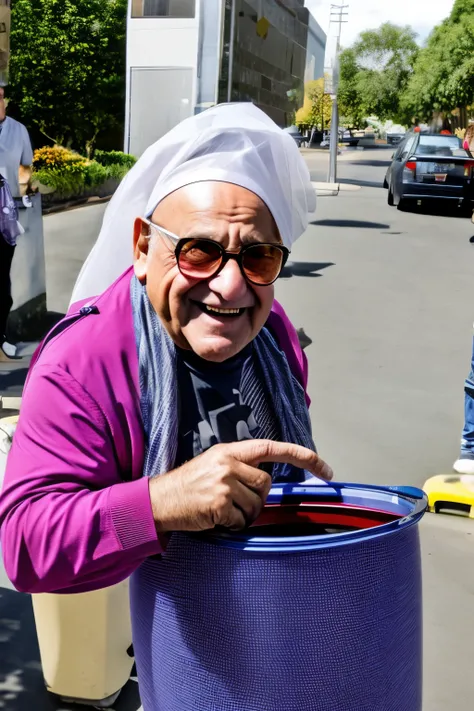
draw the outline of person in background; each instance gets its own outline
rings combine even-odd
[[[463,141],[463,148],[469,151],[474,154],[474,123],[470,123],[466,131]]]
[[[443,120],[440,131],[441,136],[442,135],[453,135],[452,128],[452,127],[449,120],[445,117]]]
[[[474,475],[474,338],[473,343],[471,361],[471,370],[465,382],[464,390],[465,394],[464,415],[464,426],[462,434],[460,455],[453,465],[453,469],[460,474],[467,474]]]
[[[6,115],[5,96],[5,88],[0,86],[0,173],[7,181],[14,198],[21,198],[21,192],[19,177],[20,169],[27,178],[31,173],[31,166],[33,162],[33,152],[28,132],[24,125]],[[0,361],[7,361],[16,359],[16,347],[7,342],[5,333],[9,314],[12,306],[11,283],[10,275],[15,246],[10,244],[0,234]]]
[[[473,341],[470,372],[465,382],[464,390],[465,394],[464,401],[464,426],[462,434],[460,455],[453,465],[454,470],[461,474],[467,474],[474,475],[474,338]],[[468,126],[463,141],[463,148],[474,154],[474,123]],[[474,222],[474,212],[471,220]]]

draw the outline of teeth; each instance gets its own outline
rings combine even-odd
[[[225,309],[214,307],[204,304],[205,307],[207,311],[224,314],[237,314],[241,312],[241,309]]]

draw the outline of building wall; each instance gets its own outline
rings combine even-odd
[[[199,3],[196,3],[196,16],[192,18],[154,17],[131,17],[143,0],[131,0],[127,36],[127,81],[125,143],[125,150],[138,156],[149,146],[182,120],[193,114],[196,101],[199,28]]]
[[[232,0],[158,0],[130,0],[127,39],[127,101],[125,150],[137,156],[181,120],[214,104],[228,100],[230,55],[231,49]],[[293,111],[302,104],[305,73],[323,74],[325,35],[304,6],[304,0],[235,0],[233,59],[231,63],[231,101],[251,101],[261,108],[281,127],[291,123]],[[266,33],[258,32],[263,17],[267,22]],[[168,13],[166,17],[143,16],[151,12]],[[194,17],[183,17],[194,12]]]
[[[324,65],[326,45],[326,35],[312,15],[310,13],[309,19],[305,76],[305,82],[312,80],[318,79],[324,76]]]
[[[19,210],[19,220],[25,232],[19,237],[12,264],[11,272],[13,311],[46,294],[45,260],[42,211],[41,204],[41,196],[37,194],[32,197],[33,207]]]
[[[231,97],[233,101],[251,101],[261,108],[280,126],[286,126],[291,120],[292,113],[303,94],[303,87],[306,64],[306,51],[309,11],[305,9],[303,0],[235,0],[235,38],[232,68],[232,90]],[[228,67],[230,50],[231,0],[225,0],[224,52],[219,95],[219,101],[227,101]],[[259,22],[263,17],[268,21],[268,30],[264,36],[259,35]]]
[[[221,62],[223,31],[223,0],[202,0],[201,10],[199,14],[199,31],[196,86],[196,101],[195,112],[198,113],[216,104],[218,100],[218,87]]]

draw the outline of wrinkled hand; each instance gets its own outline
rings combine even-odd
[[[250,440],[236,443],[217,445],[173,471],[150,479],[150,494],[154,518],[159,532],[180,531],[199,531],[221,526],[234,530],[240,530],[254,521],[259,515],[264,505],[272,484],[271,476],[257,467],[263,463],[286,463],[309,471],[317,477],[327,480],[332,479],[332,469],[314,452],[298,445],[267,440]]]

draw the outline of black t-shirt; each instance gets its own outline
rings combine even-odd
[[[268,395],[261,378],[252,343],[238,355],[222,363],[216,363],[204,360],[190,351],[178,350],[179,424],[177,466],[193,458],[218,443],[227,443],[252,439],[280,440],[280,430],[273,412]]]

